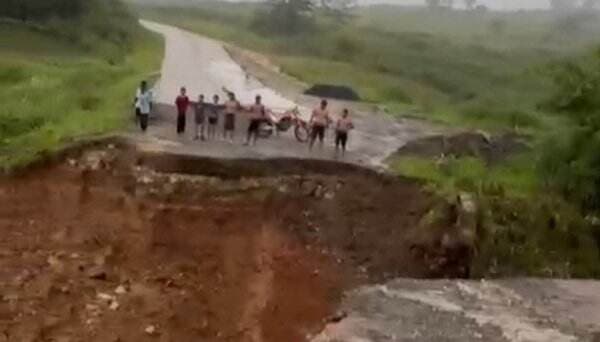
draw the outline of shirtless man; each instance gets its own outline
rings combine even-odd
[[[249,109],[250,113],[250,122],[248,128],[246,141],[244,145],[249,145],[252,139],[252,145],[256,145],[256,142],[258,137],[260,125],[266,120],[266,107],[261,103],[262,99],[260,95],[256,95],[255,102]]]
[[[309,123],[311,127],[311,134],[309,144],[309,149],[311,151],[317,137],[319,140],[320,146],[322,149],[325,134],[325,130],[331,121],[329,116],[329,112],[327,108],[328,104],[327,100],[323,99],[321,102],[320,107],[315,109],[312,114]]]
[[[225,104],[224,128],[223,133],[223,139],[227,140],[229,136],[229,141],[233,142],[234,138],[235,126],[236,116],[237,112],[241,109],[241,105],[236,99],[234,92],[228,92],[229,100]]]
[[[342,117],[337,120],[336,127],[336,132],[335,145],[336,157],[338,154],[341,147],[342,156],[346,155],[345,154],[347,141],[348,139],[348,132],[354,128],[353,122],[349,117],[349,113],[348,109],[344,109],[343,112]]]

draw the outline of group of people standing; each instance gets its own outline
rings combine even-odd
[[[212,103],[207,103],[203,94],[199,95],[196,102],[192,102],[187,95],[186,88],[182,87],[175,101],[177,112],[177,135],[185,134],[187,115],[189,108],[193,108],[194,118],[194,139],[203,141],[208,140],[214,140],[216,137],[219,118],[222,115],[223,126],[222,139],[233,143],[236,129],[236,118],[238,113],[244,112],[249,114],[249,123],[246,138],[245,145],[256,143],[261,123],[269,120],[267,116],[267,110],[263,104],[261,96],[257,95],[253,104],[248,106],[242,106],[233,92],[226,91],[228,98],[224,103],[220,103],[220,98],[218,94],[213,95]]]
[[[228,98],[224,103],[220,103],[220,98],[218,94],[213,95],[212,103],[206,102],[203,94],[198,96],[197,101],[190,101],[185,87],[181,87],[179,95],[175,99],[177,114],[176,130],[178,135],[184,135],[186,128],[187,114],[190,108],[193,108],[194,128],[194,139],[203,141],[216,139],[219,120],[222,116],[222,139],[233,143],[236,129],[236,117],[238,113],[245,113],[249,115],[249,123],[244,145],[255,144],[258,138],[261,124],[265,122],[272,122],[272,115],[266,115],[271,112],[263,105],[261,96],[257,95],[252,105],[242,106],[233,92],[223,89],[226,93]],[[316,141],[322,146],[324,141],[327,129],[334,121],[330,115],[327,100],[322,100],[319,107],[313,110],[309,123],[310,130],[309,143],[309,149],[312,149]],[[142,81],[136,93],[135,101],[136,117],[142,131],[146,132],[148,125],[148,118],[152,108],[152,94],[145,81]],[[349,131],[355,128],[350,118],[348,109],[343,109],[342,114],[335,122],[335,142],[336,152],[341,150],[345,154]]]

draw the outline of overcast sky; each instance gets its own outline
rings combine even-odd
[[[479,0],[479,3],[482,3],[492,8],[502,10],[531,9],[547,8],[549,1],[547,0]],[[378,3],[401,4],[414,5],[419,4],[419,5],[424,3],[424,0],[359,0],[363,3]],[[462,5],[463,2],[460,0],[455,0],[455,3]]]

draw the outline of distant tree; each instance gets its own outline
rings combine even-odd
[[[426,5],[430,8],[434,8],[433,9],[441,7],[442,4],[442,0],[425,0]]]
[[[575,0],[549,0],[551,8],[557,11],[560,11],[571,10],[577,7],[577,1]]]
[[[444,0],[442,1],[443,7],[449,8],[447,9],[452,9],[454,6],[454,0]]]
[[[477,3],[477,0],[464,0],[465,7],[469,10],[473,10],[475,7]]]
[[[587,9],[596,9],[599,7],[600,3],[600,1],[598,0],[584,0],[582,4],[582,8]]]
[[[266,10],[258,11],[255,16],[253,26],[254,28],[268,33],[291,34],[295,34],[312,28],[313,23],[311,19],[314,12],[315,6],[312,0],[268,0]]]
[[[475,12],[480,13],[485,13],[489,11],[489,9],[486,5],[482,4],[478,4],[480,5],[476,5],[475,10],[474,8]]]
[[[503,35],[506,31],[508,24],[506,20],[501,18],[497,18],[493,20],[492,20],[490,24],[490,30],[494,35],[499,36]]]
[[[87,2],[84,0],[2,0],[0,7],[0,17],[7,17],[17,19],[23,21],[41,21],[52,17],[67,18],[77,17],[82,13]]]
[[[325,14],[333,18],[340,23],[346,23],[352,16],[352,11],[357,5],[356,0],[320,0],[320,5],[321,9],[325,12]]]

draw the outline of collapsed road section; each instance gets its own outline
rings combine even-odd
[[[280,160],[264,161],[228,161],[144,153],[124,144],[101,143],[88,149],[70,151],[60,158],[0,180],[0,254],[0,276],[3,299],[0,305],[0,340],[14,341],[142,341],[154,336],[162,341],[307,341],[340,316],[336,311],[346,290],[399,277],[467,277],[470,259],[469,230],[456,224],[460,211],[436,199],[415,182],[333,162]],[[433,211],[445,213],[434,220]]]

